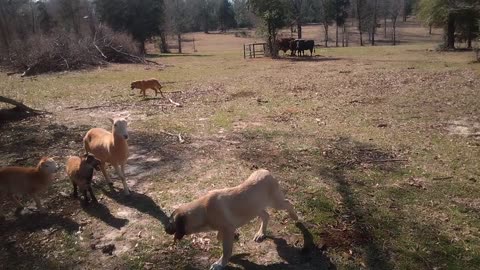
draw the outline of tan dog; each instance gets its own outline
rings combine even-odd
[[[241,184],[235,187],[211,191],[198,199],[186,204],[182,205],[173,212],[170,218],[169,224],[165,228],[166,233],[174,236],[174,240],[180,240],[186,235],[200,232],[213,231],[218,231],[217,237],[219,241],[223,241],[223,254],[221,258],[211,266],[211,269],[221,269],[227,265],[232,253],[234,238],[236,229],[244,225],[256,217],[260,217],[261,225],[259,230],[254,237],[254,241],[259,242],[265,238],[267,223],[268,225],[269,215],[266,210],[267,207],[278,209],[286,210],[291,218],[296,221],[298,218],[291,203],[285,198],[276,179],[266,170],[258,170],[251,174],[249,178]]]
[[[32,196],[36,204],[38,210],[44,211],[39,198],[38,197],[38,193],[46,189],[53,178],[53,174],[56,172],[58,167],[56,163],[52,158],[44,157],[40,161],[36,167],[6,167],[0,169],[0,192],[6,193],[17,206],[17,211],[21,210],[24,206],[18,201],[17,195],[27,195]]]
[[[145,99],[146,95],[146,91],[147,89],[151,89],[155,91],[155,95],[156,97],[159,91],[161,95],[164,99],[165,97],[161,90],[162,86],[161,85],[156,79],[147,79],[149,80],[145,80],[135,81],[131,83],[131,88],[132,90],[136,89],[140,89],[142,94]]]

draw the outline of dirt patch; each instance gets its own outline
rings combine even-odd
[[[472,137],[479,138],[480,140],[480,122],[467,119],[461,119],[459,120],[455,120],[449,123],[448,123],[446,128],[450,135],[457,135],[467,137]]]
[[[254,92],[248,91],[242,91],[235,93],[230,95],[230,96],[232,100],[240,98],[244,98],[253,97],[256,95]]]

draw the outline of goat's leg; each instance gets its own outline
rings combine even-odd
[[[20,214],[20,213],[24,207],[18,199],[14,194],[11,194],[9,195],[11,200],[13,201],[17,208],[16,207],[15,214]]]
[[[113,188],[113,184],[107,171],[106,170],[106,165],[103,161],[100,165],[100,166],[102,173],[103,174],[108,185],[112,188]]]
[[[87,206],[88,204],[88,200],[87,189],[85,189],[82,191],[83,197],[82,204],[83,206]]]
[[[93,203],[98,203],[98,202],[95,196],[91,186],[90,187],[89,185],[88,190],[90,194],[91,199]]]
[[[73,189],[72,196],[74,198],[78,198],[78,188],[76,184],[72,182]]]
[[[259,230],[254,237],[254,241],[257,242],[262,242],[266,237],[266,229],[268,224],[269,218],[269,214],[264,210],[257,216],[259,217],[261,221],[261,225],[259,229]]]
[[[41,212],[45,212],[46,211],[44,207],[42,205],[40,200],[37,195],[33,194],[35,195],[32,195],[33,198],[36,204],[37,209]]]
[[[119,165],[113,165],[117,174],[119,175],[121,179],[123,184],[124,190],[125,195],[130,195],[130,191],[129,191],[125,176],[124,175]]]

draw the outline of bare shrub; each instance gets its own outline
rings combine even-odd
[[[138,44],[127,34],[115,32],[105,26],[99,26],[97,31],[94,37],[89,37],[79,38],[72,34],[69,34],[63,31],[57,31],[49,35],[36,35],[32,36],[26,40],[16,40],[12,45],[10,50],[7,54],[0,58],[0,64],[7,69],[17,72],[24,72],[22,76],[28,76],[43,73],[82,69],[104,65],[108,63],[144,63],[145,59],[139,54]]]

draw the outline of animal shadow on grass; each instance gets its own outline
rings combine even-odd
[[[277,58],[276,60],[286,61],[295,62],[323,62],[332,61],[343,60],[342,58],[328,57],[322,57],[318,55],[312,55],[314,56],[306,55],[304,56],[286,56]]]
[[[71,219],[58,214],[52,213],[47,213],[45,214],[37,212],[22,215],[18,215],[17,218],[0,223],[0,230],[2,234],[6,234],[13,230],[17,231],[18,230],[32,232],[45,229],[49,229],[54,227],[58,227],[70,233],[78,231],[79,225],[78,223]]]
[[[108,225],[114,228],[119,229],[120,229],[127,224],[128,224],[128,219],[118,218],[112,215],[109,209],[104,205],[99,203],[95,204],[94,203],[90,203],[89,205],[82,207],[85,212],[89,215],[98,219],[99,219]]]
[[[169,218],[161,208],[157,205],[153,199],[146,195],[132,191],[129,196],[123,196],[117,192],[108,190],[102,187],[102,190],[104,194],[118,203],[128,207],[133,208],[143,213],[147,214],[161,222],[163,226],[167,226]]]
[[[267,270],[284,269],[310,269],[325,270],[336,269],[336,267],[324,253],[321,249],[316,246],[313,239],[313,236],[303,223],[298,222],[294,225],[302,232],[304,243],[302,248],[299,248],[289,245],[285,239],[274,237],[266,237],[274,241],[278,254],[285,262],[271,264],[269,265],[260,265],[243,258],[249,255],[245,253],[232,256],[232,262],[241,266],[245,269]],[[236,269],[238,268],[232,267],[229,269]]]

